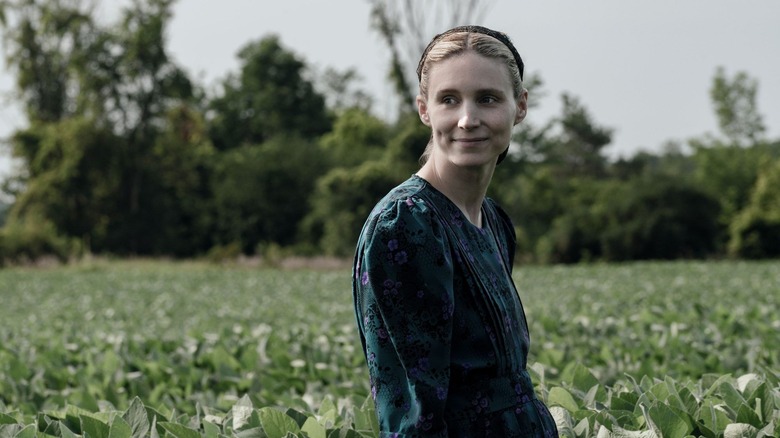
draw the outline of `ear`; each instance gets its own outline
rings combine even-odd
[[[427,102],[421,95],[417,95],[416,100],[416,104],[418,109],[418,113],[421,120],[425,125],[430,127],[430,118],[428,113]]]
[[[517,111],[514,124],[516,125],[523,121],[527,114],[528,106],[528,93],[527,89],[523,89],[520,96],[516,100],[517,107]]]

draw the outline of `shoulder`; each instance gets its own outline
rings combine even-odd
[[[427,229],[436,228],[437,220],[427,192],[429,189],[424,181],[413,177],[395,187],[375,205],[368,217],[361,233],[361,241],[364,241],[377,233],[396,233],[423,228]]]

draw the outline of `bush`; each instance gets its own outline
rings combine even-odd
[[[733,256],[749,258],[763,258],[780,256],[780,160],[776,160],[772,165],[766,167],[765,171],[761,173],[751,194],[749,203],[735,218],[730,227],[729,253]]]
[[[10,220],[0,231],[0,266],[6,262],[17,263],[23,263],[35,261],[48,256],[52,256],[63,262],[71,256],[79,255],[81,246],[77,240],[60,235],[52,222],[34,215],[30,215],[21,220]]]

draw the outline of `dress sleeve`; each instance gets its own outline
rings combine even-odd
[[[453,265],[441,225],[421,201],[410,198],[393,204],[367,223],[356,254],[353,285],[357,318],[370,375],[371,389],[380,423],[381,437],[447,437],[447,429],[444,412],[449,386],[453,304]]]

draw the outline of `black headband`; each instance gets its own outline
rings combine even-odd
[[[427,56],[431,49],[444,37],[451,34],[464,32],[473,33],[478,33],[490,36],[500,41],[509,49],[513,56],[519,71],[520,79],[523,80],[524,65],[522,59],[508,36],[502,32],[492,30],[482,26],[468,25],[453,28],[435,36],[428,45],[423,53],[421,58],[418,64],[417,71],[418,80],[421,80],[422,70]]]

